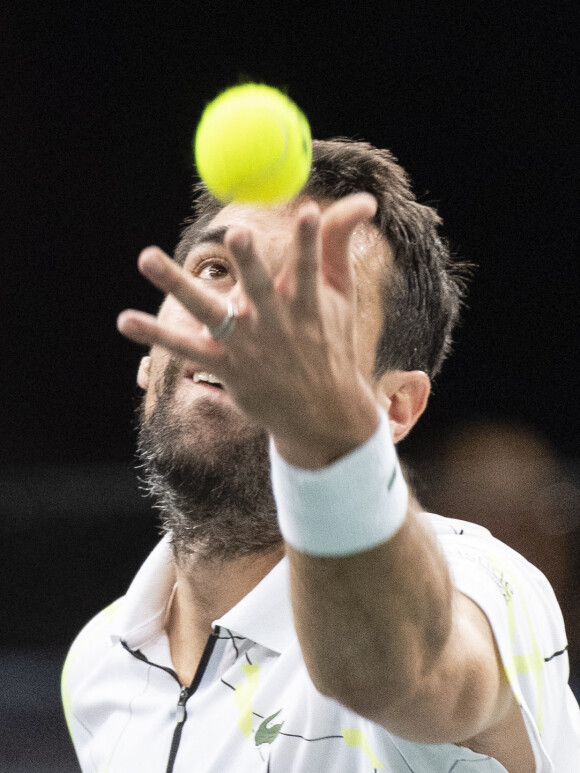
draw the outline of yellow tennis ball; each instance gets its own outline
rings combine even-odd
[[[224,203],[232,202],[262,204],[280,203],[292,199],[305,184],[311,167],[312,145],[309,123],[295,103],[277,89],[264,85],[249,83],[228,89],[222,93],[205,108],[196,131],[194,149],[197,171],[211,193]]]

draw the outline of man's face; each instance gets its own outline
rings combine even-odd
[[[267,434],[239,409],[222,386],[211,383],[203,368],[196,363],[178,359],[159,347],[153,346],[146,371],[140,370],[139,383],[146,390],[142,407],[140,438],[140,454],[150,478],[150,487],[166,520],[166,526],[183,549],[192,551],[190,542],[203,536],[204,551],[227,558],[232,547],[243,542],[243,534],[251,531],[245,553],[275,544],[279,534],[270,484]],[[240,275],[235,261],[222,243],[227,226],[248,225],[252,230],[255,251],[274,277],[293,256],[295,233],[294,210],[290,207],[275,209],[257,209],[249,206],[227,205],[199,235],[183,265],[199,285],[223,295],[224,299],[239,290]],[[356,344],[360,371],[372,383],[375,349],[381,327],[381,279],[387,246],[373,226],[357,228],[350,241],[357,280]],[[158,316],[163,322],[179,326],[194,338],[202,335],[203,325],[188,313],[174,297],[168,296],[161,305]],[[174,517],[166,515],[173,509]]]

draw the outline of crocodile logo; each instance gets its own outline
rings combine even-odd
[[[284,722],[270,726],[269,724],[277,717],[281,710],[279,710],[262,721],[255,734],[255,744],[258,746],[265,743],[271,744],[277,737],[283,725]]]

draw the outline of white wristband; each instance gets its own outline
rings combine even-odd
[[[297,550],[316,556],[346,556],[370,549],[386,541],[398,530],[405,518],[408,502],[408,490],[399,464],[386,413],[380,408],[380,424],[373,436],[361,446],[322,470],[309,470],[296,467],[282,459],[271,442],[270,452],[272,481],[280,528],[284,539]]]

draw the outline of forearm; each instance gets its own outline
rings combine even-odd
[[[273,480],[282,531],[287,540],[291,571],[294,615],[303,652],[311,676],[319,689],[366,715],[416,693],[448,639],[451,623],[452,591],[447,567],[433,535],[416,515],[417,507],[408,507],[408,493],[390,436],[386,414],[372,437],[350,456],[317,473],[287,466],[273,450],[272,462]]]

